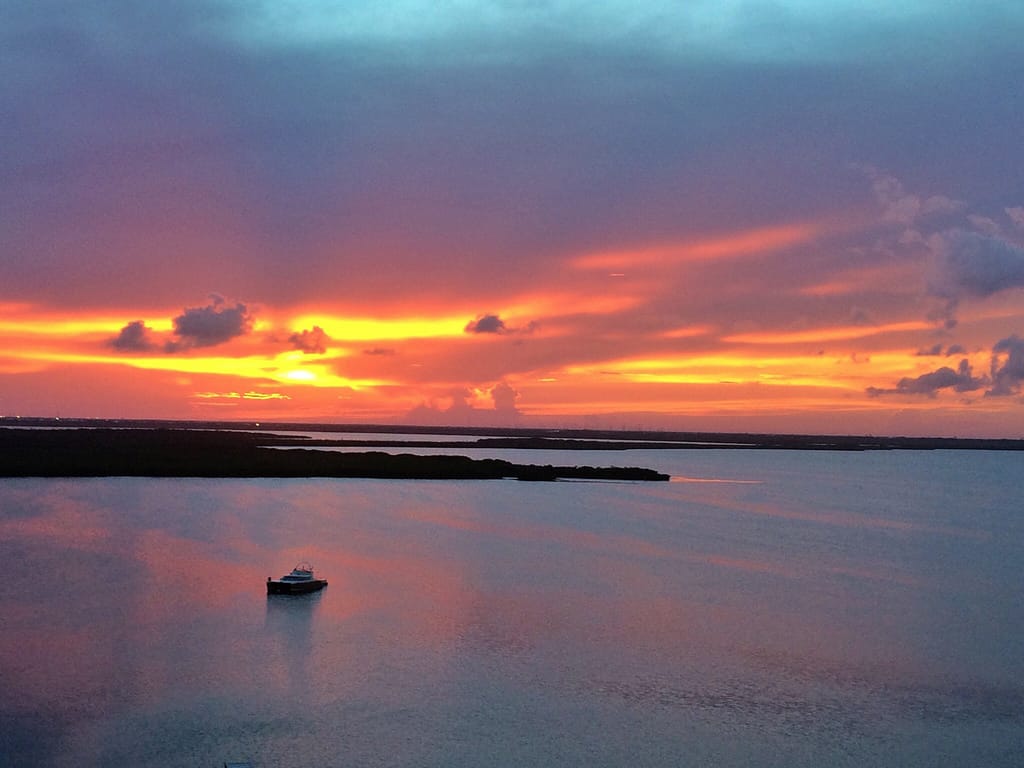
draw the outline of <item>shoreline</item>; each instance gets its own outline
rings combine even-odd
[[[346,438],[342,439],[287,436],[297,445],[328,447],[398,447],[554,449],[558,450],[701,449],[766,449],[859,451],[870,450],[1024,450],[1024,438],[984,438],[790,434],[687,431],[569,429],[504,427],[475,427],[326,423],[109,419],[0,416],[0,428],[148,430],[162,430],[270,433],[275,432],[340,433],[386,435],[457,435],[478,437],[475,441],[431,441]]]

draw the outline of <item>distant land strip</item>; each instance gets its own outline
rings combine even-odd
[[[285,437],[293,443],[273,443],[319,447],[362,447],[503,448],[561,450],[698,449],[767,449],[852,451],[879,450],[1024,450],[1024,439],[997,438],[921,437],[862,435],[820,435],[632,430],[560,429],[321,423],[103,419],[0,416],[0,427],[148,429],[173,429],[263,432],[317,432],[384,435],[431,435],[474,436],[477,440],[444,441],[375,438],[317,439],[297,435]]]
[[[0,477],[102,477],[125,476],[160,477],[264,477],[287,478],[312,477],[411,479],[514,479],[530,481],[577,480],[668,481],[670,476],[646,468],[531,465],[517,464],[497,459],[472,459],[467,456],[394,454],[379,452],[342,452],[319,450],[279,450],[275,449],[303,443],[299,439],[254,432],[191,429],[104,428],[24,429],[0,428]]]

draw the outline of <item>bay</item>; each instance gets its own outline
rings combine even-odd
[[[226,760],[249,759],[257,766],[618,766],[1019,765],[1024,754],[1024,525],[1020,454],[956,451],[852,453],[725,450],[638,450],[625,452],[487,451],[486,455],[527,463],[646,466],[673,474],[673,483],[526,483],[511,481],[231,480],[118,478],[0,481],[0,766],[219,766]],[[266,576],[278,576],[307,559],[331,582],[323,592],[300,598],[266,596]]]

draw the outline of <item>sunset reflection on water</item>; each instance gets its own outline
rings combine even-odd
[[[1020,520],[997,513],[986,493],[973,508],[941,511],[942,483],[958,466],[932,455],[923,469],[907,464],[897,472],[870,456],[840,467],[828,457],[747,456],[731,451],[727,463],[689,453],[672,474],[712,479],[707,483],[619,484],[286,480],[17,480],[0,485],[0,546],[6,586],[0,652],[4,760],[13,765],[215,765],[236,754],[258,758],[257,765],[336,764],[341,754],[353,765],[674,764],[688,756],[729,765],[876,764],[897,753],[903,765],[928,765],[938,750],[987,755],[987,765],[1003,766],[987,740],[995,728],[1004,744],[1024,746],[1024,692],[1019,685],[1024,653],[1007,632],[1024,625],[1015,585],[1021,556]],[[266,596],[265,582],[305,559],[331,584],[307,596]],[[916,495],[898,491],[918,471]],[[1007,469],[996,456],[991,478]]]

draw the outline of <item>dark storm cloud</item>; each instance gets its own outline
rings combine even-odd
[[[245,304],[238,303],[234,306],[227,306],[221,297],[213,296],[210,305],[193,308],[186,308],[183,313],[173,319],[174,333],[179,339],[169,343],[167,347],[168,351],[178,351],[186,348],[215,346],[250,332],[252,325],[252,318]]]
[[[992,388],[985,394],[991,396],[1007,396],[1019,394],[1024,380],[1024,340],[1015,335],[998,341],[994,346],[991,366]]]
[[[326,345],[330,338],[319,326],[312,326],[314,328],[294,333],[289,337],[289,341],[296,350],[300,350],[306,354],[322,354],[326,352]]]
[[[112,347],[120,351],[147,351],[155,349],[156,345],[152,338],[152,333],[143,321],[132,321],[122,328],[118,336],[109,342]]]
[[[903,395],[923,395],[934,398],[940,390],[949,389],[961,393],[976,391],[988,384],[988,379],[974,377],[968,360],[963,359],[956,370],[945,366],[934,371],[917,377],[900,379],[895,388],[887,389],[872,387],[867,388],[867,394],[873,397],[898,394]]]

